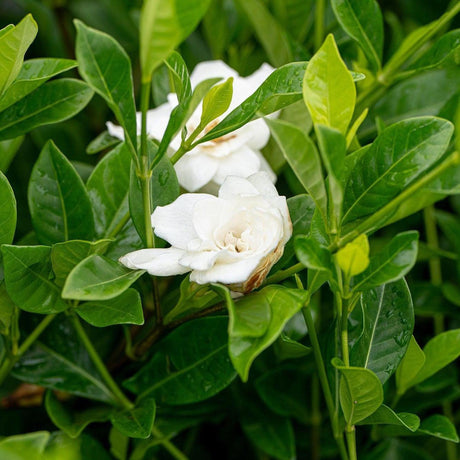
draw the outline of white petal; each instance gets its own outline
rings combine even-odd
[[[261,195],[268,197],[278,197],[279,195],[275,186],[274,186],[270,176],[267,172],[261,171],[248,177],[248,181],[256,188]]]
[[[272,183],[276,183],[277,179],[276,175],[271,168],[271,167],[261,152],[257,151],[256,151],[260,156],[261,165],[260,167],[260,171],[263,172],[267,173],[267,174],[269,178]]]
[[[214,235],[215,230],[225,224],[229,220],[231,219],[236,207],[234,202],[213,197],[215,200],[204,200],[200,202],[195,206],[193,218],[193,224],[195,231],[200,239],[205,242],[212,242],[215,240]]]
[[[262,257],[257,256],[252,258],[246,259],[231,263],[223,264],[218,263],[208,270],[201,271],[193,270],[190,276],[190,280],[200,284],[204,284],[214,282],[219,282],[225,284],[241,283],[247,280],[258,265],[262,259]]]
[[[159,276],[168,276],[186,273],[191,270],[179,264],[179,259],[183,256],[184,251],[173,247],[165,249],[156,248],[154,249],[143,249],[129,253],[119,259],[120,262],[129,268],[134,269],[140,269],[147,270],[149,274]]]
[[[196,87],[198,83],[207,79],[221,77],[219,78],[226,79],[232,77],[237,78],[238,74],[236,71],[220,60],[216,60],[212,61],[207,61],[197,64],[190,76],[192,88]]]
[[[201,252],[187,252],[181,257],[180,262],[183,265],[188,267],[193,270],[208,270],[213,266],[218,255],[218,251],[203,251]]]
[[[246,177],[255,173],[260,170],[260,159],[257,154],[248,147],[242,146],[238,151],[234,152],[227,156],[219,159],[218,167],[213,179],[217,184],[222,184],[228,176],[235,176]]]
[[[242,128],[250,132],[250,136],[248,138],[247,145],[253,149],[258,150],[262,149],[268,143],[270,136],[270,131],[268,127],[263,119],[259,119],[251,122],[246,125]]]
[[[124,140],[124,131],[122,127],[118,125],[116,125],[111,122],[106,122],[106,127],[110,135],[119,139]]]
[[[175,165],[175,169],[179,183],[186,191],[195,192],[212,180],[217,170],[218,164],[217,159],[209,155],[199,153],[200,152],[186,153]]]
[[[235,176],[228,176],[220,187],[218,197],[225,199],[230,199],[244,195],[258,195],[259,193],[257,189],[246,178]]]
[[[168,102],[161,105],[154,109],[149,110],[147,113],[147,133],[152,137],[158,140],[161,140],[168,124],[170,115],[175,105],[173,105]]]
[[[195,205],[201,200],[214,199],[215,197],[205,194],[183,194],[177,198],[174,202],[168,205],[157,207],[152,215],[152,224],[155,234],[167,241],[176,248],[185,249],[190,241],[198,237],[193,226],[193,214]]]

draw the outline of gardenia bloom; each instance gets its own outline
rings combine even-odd
[[[229,175],[247,177],[259,171],[267,171],[271,181],[275,183],[276,177],[260,151],[268,142],[270,135],[269,129],[262,118],[251,122],[239,129],[222,137],[200,144],[181,158],[174,166],[181,186],[188,191],[193,192],[204,188],[214,193]],[[274,69],[267,64],[263,64],[255,73],[245,78],[241,77],[232,69],[221,61],[211,61],[198,64],[190,76],[192,88],[196,88],[199,83],[207,79],[219,77],[225,79],[233,77],[233,97],[229,109],[220,117],[212,122],[205,128],[200,136],[208,132],[222,120],[231,111],[239,105],[257,89]],[[163,137],[172,111],[177,104],[177,98],[175,94],[170,94],[167,102],[147,112],[147,131],[149,135],[159,140]],[[199,124],[203,106],[200,104],[186,124],[188,134],[192,133]],[[107,127],[110,135],[124,140],[123,129],[108,122]],[[171,141],[171,146],[175,151],[179,148],[181,141],[180,133]],[[137,116],[138,130],[140,135],[140,112]]]
[[[152,215],[152,224],[155,234],[171,244],[170,248],[144,249],[129,253],[121,258],[119,262],[132,269],[143,269],[156,276],[167,276],[191,272],[190,280],[199,284],[217,282],[227,285],[233,291],[246,293],[260,286],[271,268],[279,259],[283,253],[284,247],[292,233],[292,225],[285,197],[279,196],[267,173],[259,172],[246,179],[234,176],[229,176],[219,190],[218,197],[212,195],[187,193],[180,196],[171,204],[161,207],[157,207]]]

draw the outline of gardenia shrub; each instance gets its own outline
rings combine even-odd
[[[456,360],[460,355],[458,264],[460,251],[459,32],[454,23],[460,4],[455,2],[443,13],[438,5],[399,6],[405,18],[371,0],[262,1],[156,0],[87,3],[75,0],[61,5],[15,2],[14,15],[26,5],[40,21],[39,27],[30,13],[0,30],[0,376],[2,401],[0,460],[290,459],[457,460],[460,387]],[[39,52],[75,58],[34,57]]]

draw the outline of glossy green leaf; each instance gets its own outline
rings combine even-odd
[[[354,109],[356,97],[356,88],[352,77],[341,57],[332,34],[328,36],[321,47],[308,63],[303,82],[303,97],[312,117],[314,124],[322,124],[346,134]]]
[[[343,223],[349,222],[372,213],[379,209],[400,193],[409,184],[429,169],[442,155],[446,149],[453,132],[453,125],[446,120],[430,117],[421,117],[403,121],[395,124],[386,129],[361,156],[356,163],[351,173],[345,189],[344,210]]]
[[[97,236],[105,238],[112,234],[129,211],[128,202],[129,187],[131,159],[127,146],[123,143],[118,146],[105,156],[96,166],[87,182],[87,188],[90,201],[94,212],[95,226]]]
[[[55,275],[55,284],[62,287],[68,275],[77,264],[87,257],[93,254],[103,254],[111,242],[111,240],[101,240],[94,242],[79,240],[73,240],[56,244],[51,247],[51,259],[53,271]]]
[[[202,112],[200,122],[200,126],[204,127],[227,111],[231,102],[233,94],[233,78],[229,78],[225,82],[214,85],[204,97],[202,105]]]
[[[71,410],[61,403],[55,394],[51,391],[47,391],[44,400],[44,404],[48,415],[54,424],[72,438],[76,438],[80,436],[84,429],[90,424],[96,422],[104,422],[108,420],[113,408],[109,406],[96,406],[81,411],[75,410]]]
[[[0,142],[0,171],[6,172],[22,144],[24,140],[24,136],[19,136],[12,139],[8,139]]]
[[[16,79],[10,87],[5,92],[0,99],[0,112],[26,96],[39,87],[52,77],[76,67],[76,61],[69,59],[45,58],[28,60],[24,62]]]
[[[21,69],[25,53],[35,38],[37,33],[38,28],[34,18],[30,14],[24,18],[17,25],[6,30],[0,37],[0,96],[9,87],[18,75]]]
[[[407,350],[414,326],[414,312],[411,295],[405,280],[400,280],[394,283],[388,284],[363,292],[359,306],[356,306],[351,315],[354,328],[350,335],[350,340],[354,342],[350,352],[350,361],[353,366],[368,368],[376,374],[383,385],[396,370]]]
[[[51,140],[43,148],[33,169],[29,184],[28,195],[29,206],[33,225],[39,241],[44,244],[51,244],[66,241],[72,239],[92,239],[94,232],[94,226],[93,215],[90,202],[82,180],[72,165]]]
[[[76,53],[80,74],[95,91],[104,98],[120,124],[124,127],[131,144],[136,148],[137,140],[136,112],[130,59],[118,42],[111,36],[87,26],[77,19],[75,25],[77,30]]]
[[[185,62],[180,54],[174,51],[165,61],[165,64],[171,77],[170,82],[172,86],[171,90],[176,93],[180,103],[182,103],[191,97],[192,91],[189,73]]]
[[[210,398],[225,388],[232,382],[236,374],[228,357],[227,317],[209,317],[188,322],[175,330],[157,345],[156,351],[150,361],[136,374],[128,380],[123,385],[131,391],[144,397],[153,396],[158,403],[173,405],[187,404]]]
[[[72,117],[82,110],[89,102],[93,95],[93,91],[84,82],[74,79],[58,79],[46,83],[16,103],[0,113],[0,140],[15,138],[37,127],[48,124],[60,122]]]
[[[407,350],[396,371],[396,383],[398,394],[403,394],[417,375],[418,373],[424,365],[426,358],[424,353],[417,343],[414,337],[412,335]]]
[[[229,355],[234,366],[243,381],[247,381],[251,365],[257,357],[278,338],[287,322],[302,308],[308,296],[306,291],[285,288],[281,286],[267,286],[260,291],[244,297],[238,301],[234,302],[227,299],[230,319],[229,324]]]
[[[285,158],[295,174],[305,189],[313,199],[317,207],[325,220],[327,215],[327,198],[319,154],[314,144],[309,137],[303,130],[292,124],[281,120],[267,118],[266,121],[274,138],[282,151]]]
[[[404,427],[413,432],[417,431],[420,425],[420,420],[418,416],[414,414],[401,412],[402,413],[395,413],[391,408],[387,406],[382,404],[373,414],[359,422],[358,425],[378,425],[382,424],[387,425],[395,425]]]
[[[28,460],[37,458],[41,460],[47,443],[49,439],[50,435],[47,431],[38,431],[33,433],[29,433],[6,437],[0,440],[0,457],[6,460]]]
[[[421,423],[417,433],[424,434],[432,436],[449,441],[457,443],[459,442],[459,438],[456,429],[455,425],[445,416],[436,414],[424,419]]]
[[[142,82],[149,82],[153,72],[171,53],[195,28],[205,13],[209,5],[210,0],[146,0],[143,4],[140,19],[140,57],[142,73]]]
[[[325,271],[331,274],[333,273],[334,267],[332,256],[329,250],[318,242],[315,238],[308,236],[298,236],[295,240],[295,247],[296,255],[299,261],[308,268],[314,270]]]
[[[62,293],[62,297],[67,299],[84,300],[105,300],[114,298],[126,291],[138,278],[144,274],[143,270],[134,271],[126,268],[119,263],[104,257],[94,254],[81,261],[71,272],[67,278]]]
[[[272,15],[262,0],[237,0],[237,4],[244,12],[248,20],[254,29],[255,33],[270,61],[276,67],[283,65],[294,60],[288,35],[284,29],[280,25],[276,18]]]
[[[13,240],[16,228],[17,212],[15,195],[6,177],[0,172],[0,194],[1,198],[0,203],[0,244],[10,244]]]
[[[361,273],[369,266],[369,243],[366,234],[362,234],[346,245],[339,249],[335,255],[335,259],[338,265],[344,274],[346,279],[348,279]]]
[[[121,143],[120,139],[112,136],[106,131],[104,131],[89,143],[86,149],[86,153],[89,155],[93,155],[101,152],[107,149],[112,148],[116,146]]]
[[[363,291],[388,283],[396,281],[404,276],[409,272],[416,262],[418,250],[418,232],[414,231],[408,231],[399,234],[392,239],[378,254],[371,258],[369,267],[360,275],[354,279],[354,284],[353,289],[357,291]]]
[[[157,206],[164,206],[172,202],[179,196],[180,188],[174,168],[171,162],[167,156],[163,157],[153,170],[150,182],[150,189],[151,199],[150,197],[151,214]],[[138,233],[142,240],[145,242],[145,231],[144,214],[142,192],[140,181],[136,174],[134,165],[131,166],[131,178],[129,194],[129,208],[131,217]],[[149,142],[148,145],[150,158],[153,158],[157,151],[157,147],[153,142]]]
[[[12,321],[15,309],[15,305],[8,294],[3,280],[0,284],[0,334],[8,335],[10,331],[11,320]]]
[[[50,258],[51,248],[44,246],[17,246],[3,245],[2,250],[5,274],[5,282],[8,293],[15,304],[21,309],[29,312],[47,314],[63,311],[68,307],[67,303],[61,299],[60,289],[52,281],[53,276]]]
[[[28,383],[42,386],[54,390],[64,391],[82,397],[104,402],[113,405],[118,405],[110,390],[106,387],[80,339],[77,335],[69,319],[61,315],[50,324],[40,338],[22,357],[13,369],[12,374],[15,378]]]
[[[383,402],[383,388],[377,376],[371,371],[367,369],[358,367],[345,367],[338,358],[334,358],[331,363],[341,372],[340,391],[340,403],[345,419],[349,425],[353,425],[363,420],[371,415],[380,407]]]
[[[277,415],[264,406],[255,399],[251,400],[243,400],[244,407],[241,412],[240,416],[242,429],[251,442],[261,450],[272,457],[281,460],[292,460],[295,456],[295,439],[292,424],[288,418]]]
[[[149,398],[139,400],[135,408],[113,413],[111,417],[111,421],[114,427],[123,434],[132,438],[139,438],[146,439],[151,435],[155,417],[156,409],[155,399]]]
[[[87,302],[80,305],[75,310],[78,315],[90,324],[97,327],[104,327],[119,324],[131,324],[142,325],[144,321],[141,299],[139,293],[134,289],[129,289],[118,296],[111,299]]]
[[[332,0],[332,5],[335,15],[345,32],[355,40],[359,44],[365,55],[370,65],[371,70],[375,73],[381,68],[381,63],[383,48],[383,20],[381,11],[378,3],[374,0]]]

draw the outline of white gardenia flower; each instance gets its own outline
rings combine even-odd
[[[274,184],[276,177],[260,151],[268,142],[270,135],[269,129],[262,118],[251,122],[239,129],[226,135],[199,145],[185,155],[174,165],[180,185],[188,191],[206,190],[215,193],[227,176],[232,175],[243,177],[247,177],[259,171],[266,171]],[[230,112],[239,105],[256,90],[274,69],[267,64],[263,64],[256,72],[245,78],[241,77],[231,68],[221,61],[209,61],[198,64],[190,76],[192,89],[196,87],[198,83],[207,79],[219,77],[226,79],[233,77],[233,97],[229,109],[220,117],[212,122],[205,128],[200,136],[208,132]],[[177,105],[177,98],[175,94],[170,94],[167,102],[154,109],[147,111],[147,131],[150,136],[160,140],[165,132],[171,112]],[[187,122],[186,127],[189,134],[194,131],[200,121],[202,110],[201,103]],[[123,129],[108,122],[107,127],[109,134],[124,140]],[[181,140],[180,133],[171,141],[171,146],[175,151],[179,148]],[[140,135],[140,113],[137,114],[138,132]]]
[[[152,215],[152,224],[155,234],[171,244],[170,248],[142,249],[128,254],[120,258],[120,262],[131,269],[143,269],[156,276],[167,276],[191,272],[190,280],[199,284],[217,282],[227,285],[233,291],[246,293],[260,286],[271,268],[279,259],[283,253],[285,245],[292,233],[292,226],[285,196],[279,196],[267,173],[259,172],[246,179],[235,176],[229,176],[221,187],[218,196],[200,193],[189,193],[181,195],[171,204],[161,207],[157,207]]]

